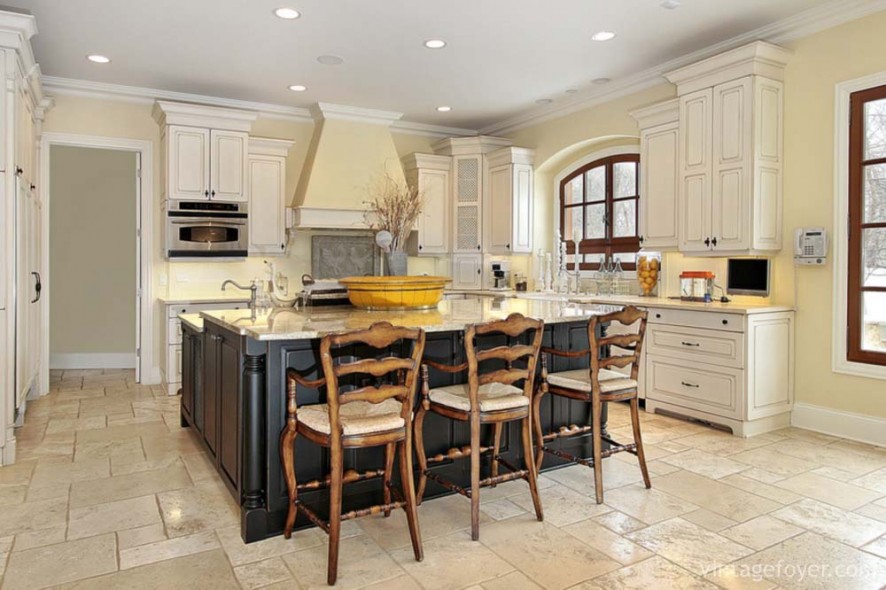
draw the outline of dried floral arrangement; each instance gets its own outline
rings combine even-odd
[[[364,202],[367,207],[365,218],[368,226],[375,231],[388,231],[392,236],[391,251],[402,251],[405,247],[409,234],[414,228],[422,209],[422,193],[416,188],[396,179],[387,172],[384,175],[374,180],[368,188],[369,200]]]

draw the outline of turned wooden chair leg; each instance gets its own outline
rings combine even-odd
[[[390,486],[392,479],[394,458],[396,450],[396,443],[388,443],[385,447],[385,468],[383,482],[383,492],[384,504],[391,504],[391,490]],[[384,510],[384,516],[389,517],[391,513],[390,508]]]
[[[597,504],[602,504],[604,499],[602,468],[602,455],[601,420],[602,404],[599,393],[592,394],[592,426],[593,430],[592,435],[596,500]]]
[[[423,561],[423,553],[421,537],[417,514],[416,497],[413,475],[412,455],[409,437],[400,443],[399,461],[400,465],[400,475],[403,492],[403,496],[406,503],[405,507],[410,535],[416,561]]]
[[[481,461],[480,428],[480,422],[479,413],[471,414],[470,420],[471,440],[470,444],[471,450],[470,460],[471,462],[471,502],[472,540],[479,540],[479,522],[480,514],[479,509],[480,493],[480,465]]]
[[[499,473],[499,463],[498,458],[500,451],[501,440],[503,423],[499,422],[493,425],[493,435],[494,439],[493,446],[493,450],[491,468],[491,473],[492,477],[497,477]],[[489,487],[495,487],[495,483],[493,485]]]
[[[540,412],[540,406],[544,392],[539,390],[534,398],[532,402],[532,426],[534,430],[535,462],[536,472],[540,471],[545,454],[543,449],[544,443],[543,432],[541,427]]]
[[[327,581],[328,585],[334,585],[337,579],[342,505],[343,469],[343,454],[340,444],[334,442],[330,447],[331,461],[331,469],[329,495],[330,499],[329,518],[329,536]]]
[[[521,420],[521,427],[525,467],[529,472],[529,485],[537,520],[542,521],[544,519],[542,506],[537,483],[537,473],[534,459],[532,455],[533,449],[531,438],[531,432],[530,417],[528,416]]]
[[[651,489],[651,483],[647,467],[645,455],[640,428],[639,405],[639,401],[637,397],[633,397],[630,401],[630,408],[634,440],[636,445],[637,455],[645,486],[647,489]]]
[[[289,502],[286,521],[284,528],[284,537],[287,539],[291,538],[292,529],[293,529],[297,514],[296,506],[297,496],[297,484],[294,463],[294,442],[296,437],[296,433],[288,429],[283,432],[281,437],[280,448],[281,455],[288,492]]]
[[[418,461],[419,467],[419,476],[418,485],[416,493],[416,501],[417,505],[421,505],[427,482],[427,458],[423,442],[423,423],[427,410],[423,407],[419,407],[414,419],[414,423],[413,427],[414,431],[414,446]]]

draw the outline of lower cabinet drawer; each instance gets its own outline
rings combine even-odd
[[[667,325],[738,332],[744,331],[744,316],[737,313],[726,313],[722,312],[666,308],[655,308],[649,307],[648,325]]]
[[[738,368],[744,368],[744,333],[663,325],[649,325],[647,329],[645,348],[650,355],[665,356]]]
[[[741,399],[743,386],[743,370],[657,356],[650,353],[646,361],[646,398],[705,412],[728,418],[741,419],[742,409]]]

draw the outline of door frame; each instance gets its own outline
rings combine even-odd
[[[137,221],[137,283],[141,289],[137,313],[137,341],[136,371],[141,383],[160,382],[157,378],[159,372],[155,362],[153,341],[154,327],[153,282],[154,201],[153,176],[153,141],[144,140],[64,133],[43,132],[40,139],[40,174],[43,209],[42,266],[48,280],[50,276],[50,233],[49,218],[51,193],[50,180],[50,148],[54,145],[135,152],[138,156],[137,167]],[[47,337],[42,340],[41,355],[40,394],[49,392],[49,362],[50,358],[49,319],[49,303],[51,296],[52,282],[47,280],[42,315],[43,329]]]

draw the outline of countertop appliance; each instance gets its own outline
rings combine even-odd
[[[299,301],[302,306],[327,306],[350,305],[347,288],[336,280],[315,280],[310,274],[303,274],[302,279],[303,289],[299,295]]]
[[[167,201],[166,237],[166,250],[168,258],[241,258],[248,256],[248,220],[247,203],[211,201]]]
[[[490,288],[496,290],[506,290],[510,289],[510,264],[506,261],[493,261],[491,264],[491,283]]]
[[[762,258],[757,259],[751,258],[729,258],[727,265],[727,293],[737,295],[745,295],[765,297],[769,296],[770,290],[770,259]]]

